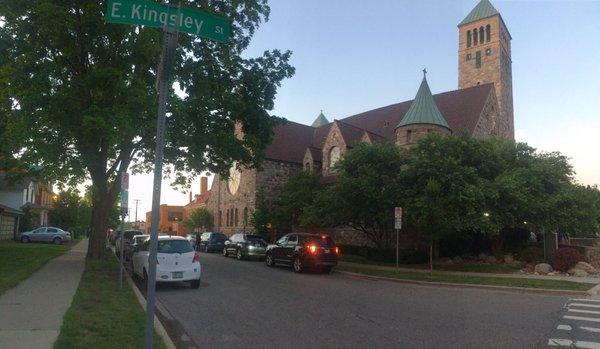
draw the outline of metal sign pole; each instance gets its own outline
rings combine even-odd
[[[123,249],[124,250],[124,216],[123,212],[121,212],[120,229],[120,252],[119,250],[120,255],[119,260],[120,264],[119,281],[119,286],[120,290],[122,290],[123,282],[123,273],[124,265],[123,261],[124,255]]]
[[[399,268],[399,230],[401,229],[396,229],[396,268]]]
[[[164,135],[166,116],[166,100],[169,89],[169,77],[174,58],[175,51],[177,46],[177,28],[163,27],[164,37],[163,48],[159,70],[159,76],[157,76],[158,88],[158,115],[156,141],[154,174],[152,208],[152,214],[151,231],[149,247],[149,268],[147,278],[147,301],[145,335],[145,349],[151,349],[153,345],[155,294],[158,231],[163,159],[164,141]]]

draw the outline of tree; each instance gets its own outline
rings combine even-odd
[[[301,218],[309,206],[312,205],[319,193],[322,189],[319,176],[313,173],[305,171],[299,171],[292,175],[283,187],[276,203],[273,208],[276,212],[276,219],[278,227],[285,226],[290,230],[298,226],[308,226],[301,222]]]
[[[195,231],[198,228],[203,229],[207,229],[212,227],[212,216],[208,210],[204,207],[201,207],[194,210],[190,213],[189,217],[183,220],[183,224],[190,233]]]
[[[338,179],[335,184],[319,193],[311,206],[306,211],[300,221],[305,225],[324,226],[345,226],[350,227],[362,234],[380,248],[388,247],[391,242],[391,234],[393,230],[393,217],[394,207],[399,205],[401,201],[400,175],[405,161],[400,149],[391,142],[370,144],[361,143],[346,152],[343,158],[336,165]]]
[[[110,211],[116,201],[120,186],[120,173],[132,167],[135,172],[152,170],[156,125],[156,68],[161,50],[162,33],[158,29],[135,26],[106,24],[104,20],[105,1],[57,1],[45,0],[35,1],[5,0],[0,3],[0,18],[5,22],[0,32],[0,66],[0,103],[9,106],[7,129],[3,136],[10,137],[11,153],[24,163],[44,165],[46,178],[74,185],[89,178],[93,185],[90,245],[87,258],[101,258],[105,255],[104,236]],[[172,79],[183,92],[176,95],[172,89],[169,96],[165,151],[166,173],[178,185],[185,185],[190,177],[207,170],[227,175],[227,170],[234,162],[249,167],[259,167],[272,136],[272,128],[283,120],[267,113],[272,109],[277,88],[282,80],[293,75],[294,69],[288,63],[291,53],[274,50],[255,58],[244,58],[243,54],[260,23],[267,20],[270,10],[266,0],[184,1],[185,6],[205,10],[232,19],[232,35],[229,44],[220,44],[188,35],[180,35]]]
[[[257,234],[263,236],[267,241],[272,240],[272,234],[277,230],[279,221],[277,213],[273,203],[267,200],[262,192],[258,191],[255,209],[251,214],[249,223]]]

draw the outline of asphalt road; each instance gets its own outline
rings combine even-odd
[[[156,291],[162,309],[180,328],[179,336],[200,348],[454,348],[545,348],[551,334],[559,321],[563,305],[569,300],[566,296],[413,285],[353,277],[337,273],[326,275],[313,273],[297,274],[284,267],[272,269],[257,261],[239,261],[216,254],[202,254],[202,282],[199,290],[191,290],[187,284],[161,285]]]

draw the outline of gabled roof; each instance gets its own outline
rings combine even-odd
[[[275,127],[274,131],[273,142],[265,149],[265,158],[268,159],[302,164],[306,148],[312,144],[315,129],[310,126],[304,125],[290,121],[285,122],[287,123]]]
[[[460,26],[480,20],[486,18],[496,15],[499,15],[499,13],[489,1],[490,0],[481,0],[465,18],[460,22],[458,26]]]
[[[321,110],[320,114],[317,117],[314,121],[311,126],[313,127],[317,127],[325,125],[329,123],[329,122]]]
[[[333,122],[337,124],[346,145],[346,146],[350,147],[356,142],[361,140],[364,130],[360,128],[344,122],[339,120],[336,120]]]
[[[439,110],[433,98],[425,76],[424,76],[416,95],[408,111],[400,121],[396,127],[399,127],[414,124],[428,124],[437,125],[451,129]]]
[[[313,147],[308,147],[308,151],[310,152],[314,162],[317,162],[322,163],[322,149],[320,149]]]

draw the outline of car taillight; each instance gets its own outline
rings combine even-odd
[[[312,244],[308,246],[309,251],[314,254],[315,252],[316,254],[316,245]]]
[[[334,250],[336,254],[340,254],[340,248],[336,246],[334,249]]]
[[[198,251],[196,251],[194,255],[193,262],[199,262],[199,260],[200,256]]]

